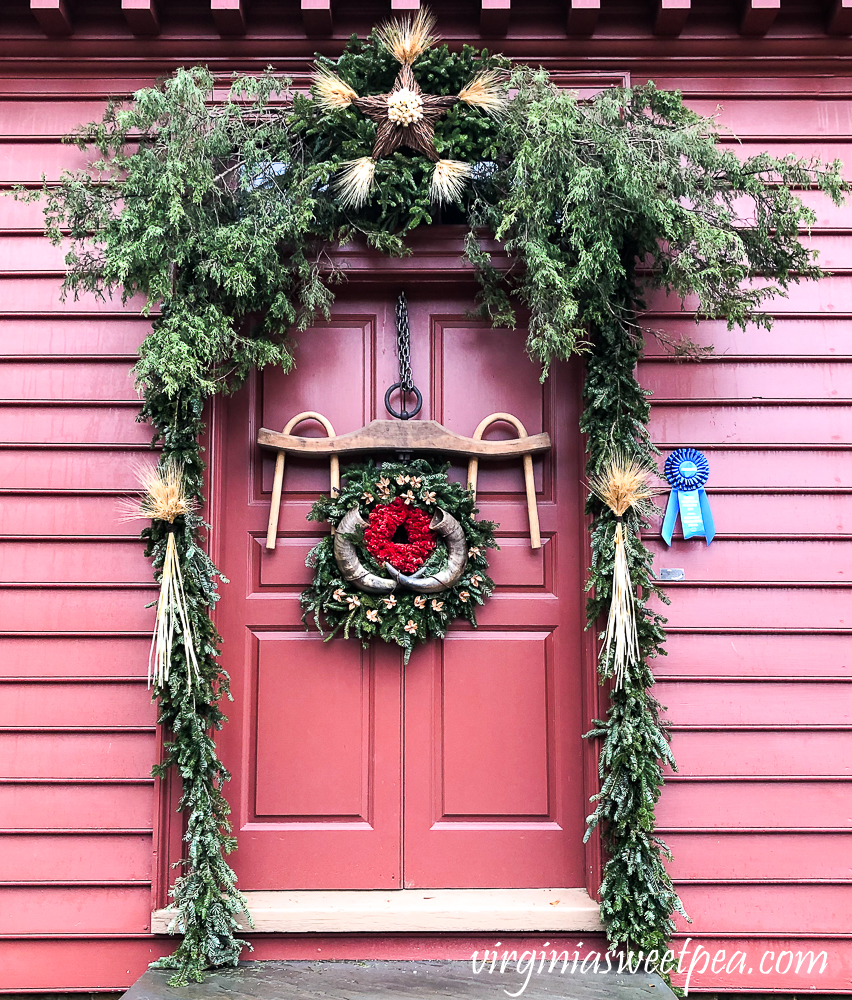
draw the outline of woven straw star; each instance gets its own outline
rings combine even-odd
[[[433,15],[422,9],[416,17],[393,21],[378,30],[383,47],[402,65],[390,93],[360,97],[352,87],[328,68],[320,67],[314,75],[314,95],[324,108],[331,111],[353,106],[377,125],[376,136],[371,156],[349,161],[343,165],[335,183],[340,203],[345,207],[359,208],[368,201],[373,190],[376,161],[404,147],[421,154],[435,164],[432,174],[431,193],[433,201],[440,203],[458,199],[471,172],[470,165],[457,160],[442,159],[435,146],[435,125],[458,101],[489,114],[498,116],[506,106],[502,71],[485,70],[477,74],[458,95],[440,96],[423,94],[410,66],[435,40]]]
[[[352,102],[354,106],[377,124],[377,132],[372,154],[375,159],[389,155],[402,146],[423,154],[434,163],[441,159],[434,145],[435,124],[459,100],[458,96],[437,96],[423,94],[409,65],[402,65],[390,93],[363,97]]]

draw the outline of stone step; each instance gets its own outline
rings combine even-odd
[[[581,971],[579,963],[572,974],[572,960],[563,973],[561,961],[549,972],[551,953],[549,949],[542,973],[540,950],[529,975],[528,958],[510,964],[501,975],[499,960],[494,971],[489,973],[490,962],[475,975],[470,961],[243,961],[236,967],[208,973],[203,983],[177,988],[168,986],[169,970],[148,970],[123,996],[122,1000],[236,1000],[243,997],[255,1000],[424,1000],[437,997],[458,1000],[505,1000],[505,996],[534,1000],[569,997],[573,1000],[674,1000],[674,994],[657,974]]]

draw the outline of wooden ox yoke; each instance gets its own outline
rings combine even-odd
[[[531,547],[540,548],[540,531],[533,474],[532,456],[551,449],[551,439],[547,432],[529,436],[520,420],[509,413],[497,412],[483,419],[471,438],[454,433],[434,420],[416,421],[374,420],[361,429],[337,436],[330,421],[315,411],[304,411],[288,421],[283,432],[261,428],[258,435],[258,446],[275,450],[277,454],[266,545],[266,549],[275,549],[286,454],[330,458],[332,492],[338,491],[340,482],[339,457],[383,451],[406,453],[441,453],[468,457],[468,487],[476,494],[479,460],[521,457],[523,461]],[[484,441],[482,436],[487,428],[495,422],[506,422],[515,427],[519,437],[501,441]],[[324,438],[299,437],[290,432],[305,420],[315,420],[323,426],[328,436]]]

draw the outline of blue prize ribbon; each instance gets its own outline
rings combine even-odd
[[[667,545],[671,545],[673,531],[680,511],[684,538],[689,539],[696,536],[705,537],[709,546],[715,535],[715,527],[708,499],[704,488],[709,476],[709,464],[704,454],[692,448],[680,448],[671,453],[665,461],[664,474],[672,488],[662,527],[662,536]]]

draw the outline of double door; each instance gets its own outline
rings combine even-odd
[[[445,638],[418,647],[404,669],[399,649],[376,641],[366,650],[355,640],[325,639],[302,625],[298,595],[311,578],[304,556],[328,528],[305,519],[313,500],[329,488],[328,461],[287,459],[277,546],[270,552],[265,546],[274,458],[255,444],[259,427],[280,428],[300,410],[319,410],[341,434],[386,416],[384,389],[397,380],[395,291],[339,295],[331,319],[299,335],[291,374],[268,369],[219,406],[214,419],[214,551],[226,578],[216,616],[235,701],[226,710],[231,720],[218,738],[233,780],[227,790],[240,849],[232,858],[243,889],[349,889],[583,886],[582,686],[581,446],[577,426],[579,391],[574,367],[559,365],[544,384],[524,351],[524,331],[496,330],[465,317],[469,297],[442,297],[408,286],[413,374],[424,400],[419,419],[433,418],[458,433],[470,436],[483,415],[508,410],[521,418],[529,433],[549,431],[554,449],[534,462],[543,546],[530,550],[521,461],[482,463],[479,480],[479,516],[499,522],[499,550],[489,556],[496,592],[479,614],[478,629],[459,622]],[[487,437],[514,437],[512,429],[498,424]],[[298,433],[323,435],[321,428],[306,423]],[[449,474],[463,482],[466,470],[460,464]]]

